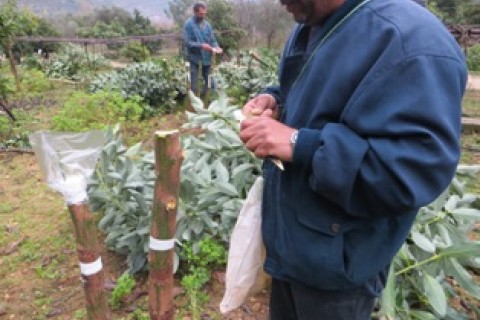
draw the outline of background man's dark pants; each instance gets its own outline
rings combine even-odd
[[[198,86],[200,69],[200,65],[190,62],[190,70],[191,90],[195,95],[199,95]],[[201,93],[200,94],[202,97],[205,96],[207,90],[209,73],[210,71],[210,65],[202,65],[201,71],[204,82]]]
[[[270,320],[370,320],[374,306],[375,298],[368,296],[363,290],[357,289],[343,292],[329,291],[322,291],[318,290],[298,284],[292,284],[279,280],[273,279],[270,300]]]

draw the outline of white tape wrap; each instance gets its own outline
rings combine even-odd
[[[176,239],[162,240],[156,239],[150,236],[149,248],[152,250],[157,251],[166,251],[170,250],[174,248],[175,240]]]
[[[102,270],[103,266],[102,263],[101,258],[100,256],[97,260],[91,263],[79,263],[80,267],[81,274],[86,276],[90,276],[97,273]]]
[[[73,192],[69,193],[65,192],[64,197],[64,199],[67,204],[68,205],[72,205],[84,203],[88,198],[87,192],[84,190],[78,190],[77,192]]]
[[[69,205],[79,204],[83,202],[89,198],[86,191],[87,186],[85,177],[81,175],[71,175],[67,177],[66,176],[65,180],[61,186],[65,201]]]

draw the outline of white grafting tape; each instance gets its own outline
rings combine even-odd
[[[176,239],[162,240],[156,239],[150,236],[149,248],[155,251],[166,251],[170,250],[174,248],[175,240]]]
[[[102,264],[101,257],[98,258],[98,259],[91,263],[79,263],[80,267],[81,274],[86,276],[90,276],[97,273],[102,270],[103,266]]]
[[[62,185],[61,185],[65,201],[69,205],[79,204],[83,202],[89,198],[86,191],[87,186],[85,177],[81,175],[68,175],[65,179]]]

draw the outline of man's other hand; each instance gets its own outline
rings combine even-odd
[[[210,51],[210,53],[213,49],[211,45],[207,43],[203,43],[201,46],[203,50],[208,51]]]
[[[268,94],[261,94],[250,100],[243,106],[242,111],[246,118],[249,118],[253,116],[267,116],[276,120],[278,116],[278,108],[276,100],[272,95]]]

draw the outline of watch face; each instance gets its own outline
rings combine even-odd
[[[296,144],[298,136],[298,131],[294,131],[296,132],[293,132],[290,138],[290,142],[293,147]]]

